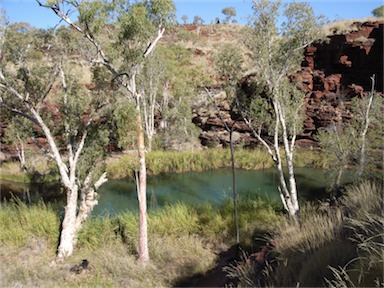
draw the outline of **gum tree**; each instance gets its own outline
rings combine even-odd
[[[293,160],[296,136],[301,128],[303,116],[304,93],[297,90],[294,83],[287,76],[300,67],[303,49],[313,41],[319,39],[322,23],[321,18],[315,16],[312,9],[308,3],[291,3],[286,5],[283,13],[284,21],[279,26],[281,1],[255,0],[253,4],[254,14],[250,22],[250,26],[245,33],[245,43],[250,51],[258,88],[263,90],[262,97],[259,93],[255,93],[253,101],[249,107],[254,107],[253,112],[244,106],[240,109],[244,112],[248,110],[249,114],[243,113],[249,125],[254,128],[254,134],[271,156],[278,171],[279,179],[279,191],[284,206],[290,216],[297,220],[299,212],[299,206]],[[261,127],[268,126],[273,141],[270,141],[261,134]],[[287,168],[287,176],[283,171],[283,163]],[[280,144],[282,144],[285,156],[280,151]]]
[[[82,78],[71,73],[72,69],[69,63],[65,62],[60,40],[55,34],[45,33],[44,41],[39,42],[38,35],[41,32],[25,24],[16,24],[8,27],[2,38],[4,44],[1,48],[4,56],[0,65],[0,111],[7,111],[14,115],[13,119],[24,126],[18,129],[19,135],[28,129],[32,133],[31,138],[39,149],[56,163],[61,182],[66,192],[66,204],[63,217],[59,243],[56,260],[60,261],[72,254],[76,243],[77,235],[86,220],[97,203],[97,189],[107,181],[106,174],[102,169],[103,149],[108,139],[107,134],[98,123],[107,107],[104,97],[97,90],[91,91],[85,88],[84,83],[77,81]],[[36,141],[37,136],[43,136],[47,142]],[[20,117],[27,121],[19,121]]]
[[[226,17],[223,22],[225,23],[223,24],[227,24],[231,22],[230,21],[232,17],[236,17],[237,13],[235,8],[233,7],[227,7],[223,8],[221,12],[226,16]]]
[[[144,125],[141,110],[141,100],[142,96],[136,80],[142,69],[142,65],[153,51],[164,34],[167,23],[173,21],[175,8],[172,0],[159,0],[137,1],[116,0],[112,1],[106,0],[90,1],[84,0],[80,1],[70,0],[50,0],[44,1],[36,0],[40,5],[50,9],[73,29],[84,36],[84,41],[91,43],[93,47],[94,57],[90,60],[93,65],[103,66],[109,71],[112,82],[117,85],[129,103],[134,105],[136,110],[136,142],[139,165],[139,179],[137,183],[140,215],[139,234],[139,261],[145,263],[149,261],[146,212],[147,207],[146,200],[146,170],[144,132]],[[72,12],[77,12],[78,17],[77,21],[71,20]]]

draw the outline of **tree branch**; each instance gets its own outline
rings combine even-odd
[[[156,47],[157,43],[162,37],[165,31],[165,28],[163,27],[159,27],[158,31],[158,35],[157,36],[154,40],[154,41],[149,44],[147,48],[143,54],[144,58],[147,58],[154,48]]]

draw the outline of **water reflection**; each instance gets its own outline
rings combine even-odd
[[[171,173],[148,178],[147,189],[148,208],[152,209],[163,206],[168,203],[181,202],[192,205],[207,202],[216,205],[222,203],[224,199],[232,197],[232,174],[229,168],[200,172],[190,172],[181,174]],[[93,215],[113,215],[125,210],[138,211],[138,203],[135,182],[131,179],[121,179],[107,182],[99,190],[99,203],[93,211]],[[277,189],[278,177],[275,169],[252,171],[237,169],[237,188],[240,196],[258,196],[281,201]],[[43,199],[44,202],[48,202],[57,207],[64,207],[65,196],[59,184],[31,185],[16,184],[8,181],[1,181],[1,200],[10,198],[12,193],[27,203],[33,203]],[[321,169],[297,168],[296,173],[300,201],[311,200],[325,197],[326,183],[325,171]]]

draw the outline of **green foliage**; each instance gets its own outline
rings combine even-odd
[[[156,26],[161,25],[166,25],[167,29],[171,25],[175,23],[175,16],[176,8],[174,5],[173,0],[150,0],[152,1],[148,1],[149,9],[151,16],[151,17],[154,21],[154,25]]]
[[[3,139],[6,144],[12,144],[19,145],[19,140],[26,144],[26,139],[31,137],[33,136],[33,132],[32,128],[29,124],[28,120],[20,116],[16,115],[12,117],[11,122],[7,127],[7,133],[5,134]]]
[[[191,31],[189,31],[184,29],[180,29],[177,31],[177,35],[178,39],[179,39],[185,42],[189,42],[195,43],[199,38],[197,34]]]
[[[373,10],[371,11],[373,12],[371,12],[373,16],[378,17],[383,17],[384,15],[384,5],[382,5],[378,7]]]
[[[285,19],[280,29],[277,24],[281,3],[281,1],[272,1],[261,0],[254,2],[254,16],[251,21],[251,28],[244,29],[244,41],[247,46],[253,53],[252,57],[254,62],[257,75],[257,82],[266,87],[268,92],[267,96],[271,97],[276,101],[286,101],[281,103],[284,112],[292,113],[300,110],[302,101],[297,102],[297,91],[292,95],[294,84],[287,80],[285,76],[291,73],[300,66],[301,57],[304,47],[314,41],[321,37],[320,33],[323,22],[321,17],[315,17],[311,8],[308,3],[291,3],[285,7],[284,13]],[[292,103],[298,103],[298,105],[291,106]]]
[[[240,197],[238,200],[239,232],[241,244],[247,246],[252,244],[252,237],[258,233],[265,233],[273,229],[276,221],[280,218],[276,211],[281,208],[277,202],[260,198]],[[214,243],[228,243],[235,244],[236,239],[235,235],[234,212],[234,205],[232,199],[227,199],[218,209],[209,204],[205,204],[197,206],[196,210],[199,217],[199,223],[201,227],[201,231],[200,234]]]
[[[173,143],[185,143],[191,141],[191,139],[196,139],[196,127],[190,120],[192,117],[192,112],[190,108],[194,100],[195,91],[196,87],[202,87],[206,80],[201,73],[198,67],[191,67],[190,64],[192,56],[192,52],[185,48],[179,45],[170,43],[166,45],[159,45],[153,55],[155,61],[161,64],[160,68],[160,72],[164,73],[162,80],[163,86],[158,93],[162,98],[160,102],[160,109],[162,120],[164,127],[157,136],[162,138],[162,146],[157,148],[169,148],[173,146]]]
[[[233,7],[226,7],[221,10],[221,11],[226,17],[224,21],[225,24],[230,22],[231,18],[236,16],[237,14],[236,9]]]
[[[58,238],[59,224],[59,220],[57,215],[50,206],[46,206],[43,202],[29,207],[20,201],[13,201],[9,203],[2,203],[0,210],[0,224],[2,228],[0,232],[0,243],[8,247],[21,247],[28,244],[33,237],[42,238],[52,244],[56,242]]]
[[[113,116],[115,124],[117,135],[118,142],[118,146],[125,149],[133,147],[136,143],[134,142],[137,128],[136,118],[137,112],[135,108],[132,104],[128,103],[125,101],[118,101],[113,112]]]
[[[238,48],[231,44],[226,44],[219,48],[219,52],[217,54],[215,58],[215,63],[216,69],[219,75],[223,80],[226,86],[234,86],[238,81],[242,71],[241,72],[242,64],[244,61],[243,57]]]
[[[50,287],[56,285],[65,286],[109,286],[144,287],[173,286],[180,278],[189,277],[197,273],[204,273],[213,267],[216,257],[214,249],[233,242],[232,223],[233,204],[229,200],[218,208],[207,205],[196,207],[189,207],[180,203],[150,212],[148,216],[150,256],[152,260],[146,267],[139,265],[136,261],[138,234],[138,215],[130,212],[122,213],[114,217],[92,218],[87,222],[78,236],[78,253],[67,260],[68,267],[81,263],[81,259],[88,259],[90,263],[90,270],[76,277],[67,269],[58,269],[49,265],[55,249],[58,236],[59,217],[52,209],[41,204],[29,207],[21,203],[10,203],[2,205],[0,209],[0,224],[3,229],[0,230],[0,266],[3,270],[2,284],[12,286],[17,283],[29,286]],[[239,204],[244,212],[241,216],[241,234],[244,240],[249,237],[256,231],[263,231],[270,229],[279,216],[275,214],[276,204],[260,199],[241,199]]]
[[[108,1],[81,1],[77,8],[79,13],[78,20],[80,25],[88,26],[89,31],[93,31],[96,33],[100,31],[106,23],[112,20],[111,14],[116,3]],[[54,1],[57,2],[59,1]]]
[[[331,189],[339,185],[339,178],[345,167],[354,167],[357,175],[356,180],[360,181],[364,178],[374,179],[382,177],[380,170],[382,168],[381,155],[381,149],[383,142],[381,135],[376,131],[382,131],[381,110],[383,103],[382,97],[374,94],[371,107],[368,116],[367,111],[369,100],[368,96],[362,98],[356,97],[352,98],[350,109],[354,116],[351,122],[346,124],[341,124],[337,127],[335,123],[331,123],[330,128],[320,130],[316,136],[322,149],[322,153],[330,164],[329,166]],[[361,138],[365,128],[367,115],[369,119],[365,139]],[[362,148],[364,144],[365,153],[362,155]],[[362,161],[363,156],[365,160],[363,164]]]
[[[119,239],[115,232],[117,228],[117,224],[113,221],[107,218],[106,219],[99,217],[94,217],[90,221],[86,222],[84,226],[80,232],[78,236],[78,245],[83,249],[87,249],[91,251],[96,251],[106,246],[117,244]]]
[[[188,16],[186,15],[182,15],[181,19],[183,20],[183,24],[187,24],[188,18]]]

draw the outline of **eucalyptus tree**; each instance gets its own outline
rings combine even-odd
[[[108,141],[107,132],[99,125],[102,115],[106,112],[107,104],[105,96],[96,89],[91,91],[84,86],[79,80],[81,76],[72,74],[73,69],[62,53],[60,39],[48,33],[44,42],[36,41],[36,32],[40,32],[28,25],[18,24],[9,27],[1,39],[4,44],[1,48],[4,56],[0,65],[0,108],[2,112],[6,110],[19,117],[28,121],[19,121],[18,133],[33,132],[31,138],[39,149],[56,163],[61,182],[66,191],[66,203],[61,228],[56,260],[60,261],[73,253],[78,233],[84,223],[97,203],[97,189],[108,180],[102,166],[104,153],[103,149]],[[46,139],[46,143],[37,141],[35,137],[41,135]]]
[[[371,12],[373,16],[378,17],[383,17],[384,15],[384,5],[382,5],[378,7],[373,10],[371,11],[373,12]]]
[[[148,61],[143,66],[142,72],[138,79],[138,84],[141,96],[141,112],[143,116],[144,124],[144,129],[147,140],[147,150],[151,152],[152,148],[153,139],[156,133],[156,116],[160,116],[164,106],[166,104],[164,87],[166,84],[166,62],[164,58],[164,53],[159,52],[158,48],[152,55],[148,57]]]
[[[145,150],[143,119],[141,112],[141,97],[140,90],[137,86],[137,77],[141,72],[143,64],[155,48],[159,41],[163,37],[167,23],[174,21],[174,14],[175,8],[172,0],[129,1],[123,0],[106,0],[90,1],[84,0],[80,1],[70,0],[36,0],[40,5],[50,9],[73,29],[84,36],[84,41],[90,42],[93,46],[94,56],[90,63],[103,66],[108,70],[113,81],[123,92],[128,102],[133,103],[136,109],[137,145],[139,168],[138,194],[140,215],[139,240],[139,261],[145,263],[149,261],[146,212],[146,173]],[[76,22],[70,18],[75,10],[78,17]]]
[[[225,24],[231,23],[230,22],[230,21],[232,17],[236,17],[237,14],[236,9],[235,7],[226,7],[224,8],[223,8],[221,12],[222,12],[226,17],[223,22]]]
[[[254,128],[254,133],[257,139],[264,145],[274,161],[278,171],[279,179],[279,191],[284,207],[291,216],[297,220],[299,209],[293,159],[296,136],[302,125],[304,105],[304,92],[299,91],[287,76],[300,67],[304,48],[320,37],[322,22],[321,17],[316,17],[308,3],[297,3],[293,2],[286,5],[283,13],[284,21],[279,25],[281,1],[253,0],[253,6],[254,14],[250,22],[250,27],[245,30],[245,43],[251,53],[252,62],[259,88],[264,91],[263,96],[257,95],[250,106],[253,113],[244,114],[245,118],[250,126]],[[273,140],[271,141],[262,136],[260,128],[266,125],[270,128]],[[285,154],[285,160],[283,160],[279,147],[282,142]],[[288,173],[287,178],[283,172],[283,163],[285,163]],[[242,110],[250,112],[248,108],[243,106]]]

